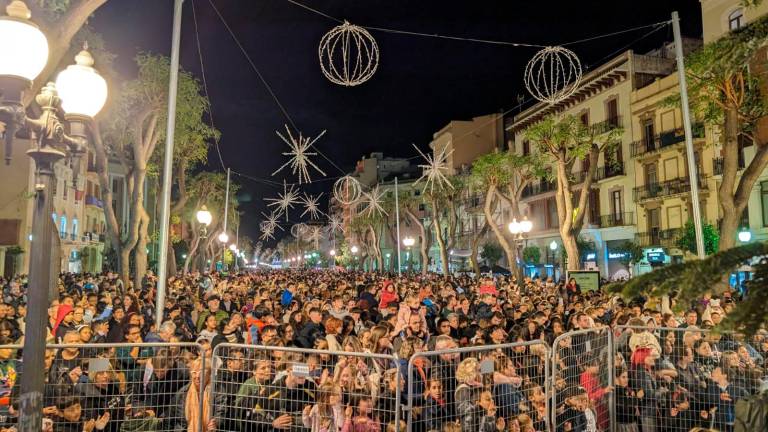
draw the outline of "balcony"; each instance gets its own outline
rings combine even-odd
[[[713,160],[713,175],[722,175],[724,166],[724,158],[717,158]],[[744,157],[740,155],[738,159],[738,170],[743,170],[745,167],[745,161]]]
[[[622,127],[622,116],[617,116],[605,120],[601,122],[590,125],[592,130],[594,134],[600,134],[605,133],[618,128]]]
[[[686,177],[684,178],[679,178],[663,182],[654,183],[634,188],[634,200],[637,202],[680,194],[684,194],[690,192],[690,180]],[[707,189],[706,177],[700,175],[699,182],[699,189]]]
[[[555,182],[538,181],[539,182],[528,184],[523,190],[522,194],[522,198],[525,198],[553,191],[555,191],[557,187]]]
[[[85,232],[83,238],[83,242],[93,242],[104,243],[105,239],[105,235],[91,232]]]
[[[623,162],[615,164],[606,166],[599,167],[596,169],[594,181],[600,181],[609,178],[626,175]]]
[[[634,212],[625,212],[616,214],[602,215],[600,216],[597,225],[601,228],[606,228],[624,226],[629,226],[634,224]]]
[[[679,128],[662,132],[652,137],[646,137],[631,144],[631,157],[638,157],[654,153],[668,147],[681,143],[685,141],[684,128]],[[702,123],[697,123],[692,126],[692,134],[694,139],[700,138],[704,138],[704,127]]]
[[[95,206],[99,208],[103,208],[103,202],[92,195],[86,195],[85,200],[85,204]]]
[[[684,230],[682,228],[678,228],[662,230],[657,228],[653,228],[649,232],[639,233],[635,234],[635,242],[642,247],[675,247],[678,239],[684,234]]]

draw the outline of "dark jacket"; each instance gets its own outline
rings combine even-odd
[[[295,335],[294,341],[300,348],[314,348],[315,340],[325,338],[325,331],[322,324],[316,324],[310,321],[302,327],[300,331]]]

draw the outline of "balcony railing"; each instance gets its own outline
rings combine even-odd
[[[722,175],[724,166],[724,158],[716,158],[713,162],[713,171],[714,175]],[[738,157],[738,170],[741,170],[745,168],[745,161],[743,157]]]
[[[599,218],[598,224],[600,228],[616,227],[621,226],[628,226],[634,224],[634,212],[625,212],[623,213],[612,214],[606,215],[601,215]]]
[[[634,198],[635,202],[651,199],[686,193],[690,191],[690,180],[686,177],[684,178],[679,178],[663,182],[655,183],[637,187],[634,188]],[[699,189],[707,189],[706,177],[702,176],[699,179]]]
[[[598,134],[606,133],[608,131],[622,127],[622,116],[617,116],[615,117],[609,118],[601,122],[593,124],[591,126],[593,133]]]
[[[535,183],[530,184],[525,187],[522,193],[522,197],[524,198],[537,195],[548,192],[554,191],[557,187],[555,182],[540,181]]]
[[[599,167],[596,169],[594,181],[598,181],[610,178],[625,175],[624,164],[622,163],[619,163],[611,165]]]
[[[652,137],[646,137],[631,144],[631,156],[636,157],[656,152],[664,148],[684,142],[685,137],[683,128],[679,128],[662,132]],[[692,130],[693,138],[704,138],[704,127],[702,123],[693,124]]]
[[[662,230],[663,229],[654,228],[649,231],[642,233],[637,233],[635,236],[635,241],[639,246],[644,247],[660,246],[663,247],[672,247],[676,246],[677,240],[683,235],[684,231],[682,228],[678,228]]]

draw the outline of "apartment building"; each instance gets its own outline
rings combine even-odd
[[[537,151],[525,137],[526,129],[549,115],[572,115],[580,119],[584,124],[599,130],[622,128],[621,141],[612,153],[600,155],[593,185],[590,191],[582,238],[594,242],[596,248],[583,256],[585,267],[599,269],[603,277],[614,279],[628,276],[634,271],[623,264],[621,253],[611,251],[627,240],[634,241],[638,223],[638,217],[635,196],[635,186],[637,166],[632,160],[632,147],[637,127],[633,118],[632,93],[674,72],[673,50],[668,46],[643,55],[627,51],[615,57],[584,75],[577,91],[567,99],[553,106],[541,102],[513,117],[506,126],[507,132],[514,137],[511,149],[521,155]],[[540,181],[528,186],[523,194],[523,211],[534,224],[528,243],[548,252],[553,241],[556,247],[560,241],[556,203],[554,197],[555,183]],[[572,174],[578,183],[583,181],[589,168],[584,161],[579,161],[573,166]],[[696,41],[686,40],[684,48],[687,52],[697,46]],[[551,270],[534,267],[527,272],[542,274]]]
[[[768,13],[768,3],[762,2],[756,6],[746,7],[738,0],[700,0],[701,5],[704,43],[711,42],[728,33],[739,29],[756,19]],[[764,170],[752,189],[746,210],[742,216],[741,229],[750,233],[750,240],[768,241],[768,171]],[[712,173],[716,187],[719,183],[722,172],[722,151],[717,128],[706,128],[707,141],[713,144]],[[754,75],[762,78],[761,87],[764,95],[768,93],[768,83],[765,79],[768,69],[768,49],[763,47],[750,65],[751,71]],[[740,170],[749,165],[755,154],[756,147],[752,141],[746,138],[739,142],[739,157],[738,161]],[[759,143],[768,143],[768,118],[763,118],[758,123],[754,136]],[[717,219],[721,216],[723,210],[718,206]],[[716,189],[713,193],[716,200]]]

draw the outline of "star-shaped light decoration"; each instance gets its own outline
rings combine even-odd
[[[370,192],[363,192],[361,199],[365,206],[365,207],[360,213],[368,217],[384,214],[388,214],[384,211],[383,204],[385,191],[380,190],[378,183],[376,186],[372,188]]]
[[[293,184],[289,189],[284,181],[284,193],[278,194],[278,198],[265,198],[266,201],[271,201],[267,206],[276,206],[277,210],[278,210],[277,215],[285,214],[286,221],[288,221],[288,210],[295,205],[300,203],[300,198],[298,192],[295,190]]]
[[[316,196],[312,196],[305,193],[301,201],[305,208],[304,212],[301,215],[303,218],[308,212],[311,219],[315,220],[319,219],[319,218],[322,213],[319,209],[319,201],[323,194],[323,192]]]
[[[267,240],[274,239],[274,227],[272,227],[268,225],[264,225],[260,227],[262,235],[261,233],[260,239],[265,241]]]
[[[262,212],[261,214],[264,218],[260,225],[261,228],[264,229],[264,227],[269,227],[269,230],[275,231],[276,228],[279,228],[282,232],[284,229],[278,223],[277,219],[280,217],[280,213],[271,212],[268,216]]]
[[[312,167],[325,177],[326,175],[318,166],[309,159],[309,156],[314,156],[318,153],[307,151],[312,147],[315,142],[325,134],[325,130],[312,140],[308,137],[303,137],[300,132],[297,138],[293,136],[288,126],[286,124],[287,138],[278,131],[276,131],[277,135],[290,147],[291,151],[287,152],[283,152],[283,155],[290,156],[289,161],[284,164],[274,172],[272,174],[273,176],[289,165],[293,174],[298,174],[298,184],[311,182],[308,169],[308,165]]]
[[[453,190],[453,186],[446,176],[449,169],[447,159],[453,153],[453,149],[447,152],[447,146],[443,146],[440,151],[433,156],[424,154],[418,147],[414,145],[419,154],[425,159],[426,163],[417,166],[423,169],[422,175],[414,184],[414,186],[422,180],[426,178],[425,184],[423,190],[425,192],[428,186],[432,194],[436,185],[440,190],[445,184]]]
[[[331,232],[340,231],[344,231],[343,227],[343,223],[342,219],[337,215],[339,214],[334,214],[328,217],[328,227]]]
[[[320,240],[322,237],[322,226],[312,226],[310,227],[309,228],[308,239],[314,242],[314,245],[315,249],[319,249],[319,244]]]

